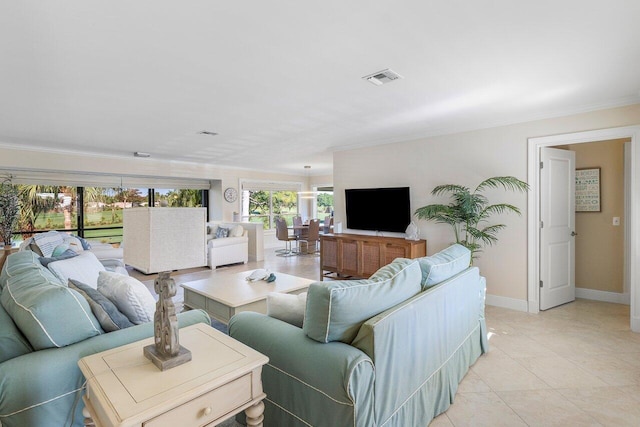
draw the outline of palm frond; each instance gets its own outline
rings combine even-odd
[[[416,210],[416,214],[418,218],[449,224],[453,229],[457,242],[469,248],[472,253],[472,259],[477,257],[482,250],[483,245],[491,245],[497,242],[497,233],[507,226],[503,224],[490,225],[481,229],[478,225],[486,223],[492,215],[513,212],[520,215],[520,211],[516,206],[506,203],[489,204],[489,200],[481,191],[488,189],[502,188],[508,191],[527,191],[529,188],[528,184],[512,176],[500,176],[486,179],[479,184],[473,193],[465,186],[453,184],[441,185],[434,188],[431,194],[435,196],[447,194],[451,197],[450,205],[436,204],[425,206]]]
[[[497,237],[495,236],[495,232],[492,234],[491,230],[485,230],[487,229],[480,230],[473,228],[469,228],[465,231],[476,241],[481,241],[485,244],[491,245],[497,242]]]
[[[496,204],[488,206],[480,213],[483,218],[490,216],[494,214],[501,214],[507,212],[512,212],[521,215],[520,209],[513,205],[505,203],[499,203],[501,204]]]
[[[441,223],[453,224],[459,222],[459,216],[456,210],[451,208],[451,206],[439,204],[432,204],[417,209],[415,213],[417,217],[421,219],[432,220]]]
[[[512,176],[502,176],[500,177],[495,177],[489,178],[481,182],[476,188],[475,192],[481,191],[487,188],[497,188],[502,187],[506,190],[510,191],[514,191],[525,192],[529,190],[529,185],[525,182],[518,179]]]
[[[452,193],[454,194],[462,192],[470,192],[469,188],[460,185],[450,184],[441,185],[437,186],[432,190],[431,194],[435,196],[441,195],[444,193]]]

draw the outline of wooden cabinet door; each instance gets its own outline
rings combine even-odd
[[[377,242],[371,242],[363,241],[360,262],[360,270],[358,275],[361,277],[367,278],[377,271],[381,265],[381,244]]]
[[[322,257],[321,264],[324,269],[332,271],[338,271],[338,243],[336,239],[323,238],[321,242],[322,248],[321,247],[322,252],[321,253]]]
[[[387,243],[382,245],[384,254],[383,253],[384,265],[391,263],[397,258],[401,257],[406,258],[410,257],[409,245],[400,245],[392,243]]]
[[[348,275],[357,276],[359,275],[358,266],[358,242],[354,240],[341,239],[338,245],[339,249],[338,256],[338,269],[341,274]]]

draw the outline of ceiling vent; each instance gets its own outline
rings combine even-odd
[[[393,81],[399,79],[403,78],[402,76],[395,72],[389,69],[384,70],[380,71],[362,78],[366,80],[375,85],[382,85]]]

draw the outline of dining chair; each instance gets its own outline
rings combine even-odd
[[[298,241],[297,236],[289,234],[289,231],[286,222],[283,218],[276,218],[276,238],[281,241],[285,242],[285,250],[278,250],[277,256],[291,256],[295,255],[292,249],[292,241]]]
[[[299,239],[298,243],[306,243],[306,249],[305,254],[310,254],[308,253],[314,254],[318,252],[319,232],[319,228],[320,228],[318,219],[314,219],[309,222],[308,230],[305,236]],[[314,247],[313,252],[309,252],[309,247],[312,243]]]
[[[329,234],[333,232],[333,217],[329,217],[331,218],[325,218],[324,222],[323,233],[325,234]]]
[[[299,216],[295,216],[292,220],[293,226],[296,227],[302,226],[303,222],[302,223],[302,218]],[[295,229],[294,227],[294,234],[299,240],[302,236],[302,230],[300,229]]]

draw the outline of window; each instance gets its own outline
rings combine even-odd
[[[316,208],[315,217],[317,218],[322,222],[328,221],[331,216],[333,216],[334,207],[333,204],[333,187],[317,187],[316,204]]]
[[[123,210],[128,208],[146,206],[148,205],[148,190],[145,188],[116,188],[88,187],[83,189],[83,208],[82,212],[83,222],[83,237],[91,239],[97,239],[112,243],[118,243],[122,241],[123,228]]]
[[[203,191],[196,189],[154,189],[154,206],[185,207],[200,207],[204,206],[203,201]]]
[[[17,225],[20,230],[29,233],[38,230],[66,230],[73,231],[77,230],[77,191],[75,187],[70,187],[35,185],[17,185],[20,202],[20,209]]]
[[[244,182],[242,185],[242,217],[250,222],[262,222],[265,230],[275,229],[275,218],[279,216],[286,220],[288,225],[292,225],[292,221],[294,216],[298,215],[298,199],[297,192],[300,184],[282,183],[276,183]]]
[[[157,190],[140,188],[76,187],[17,184],[20,200],[20,209],[15,236],[20,236],[24,239],[30,237],[36,232],[52,230],[65,231],[90,239],[95,239],[110,243],[121,243],[123,234],[123,210],[134,207],[152,206],[153,194],[157,196],[155,206],[197,207],[205,206],[208,198],[208,190],[195,189]]]

